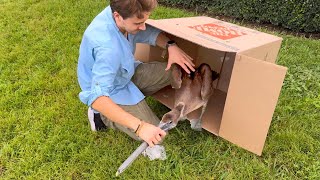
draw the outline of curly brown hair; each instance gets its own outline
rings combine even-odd
[[[110,0],[110,6],[112,10],[112,12],[117,12],[121,15],[123,19],[126,19],[134,16],[135,15],[140,19],[144,18],[144,14],[142,13],[149,12],[150,12],[154,10],[158,4],[157,0]]]

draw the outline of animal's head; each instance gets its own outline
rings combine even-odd
[[[176,105],[178,106],[175,106],[172,110],[167,113],[163,115],[161,122],[161,123],[165,123],[172,122],[174,128],[176,126],[178,122],[182,117],[185,106],[186,105],[182,102],[181,102]]]

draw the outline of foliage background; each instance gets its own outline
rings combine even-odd
[[[231,0],[159,0],[160,3],[172,7],[180,7],[192,10],[198,12],[204,12],[208,14],[215,15],[222,15],[262,23],[270,23],[274,25],[280,26],[295,31],[320,33],[320,0],[308,0],[304,1],[298,0],[237,0],[239,1]]]

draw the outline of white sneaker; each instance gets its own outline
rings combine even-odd
[[[92,131],[100,131],[108,128],[106,126],[103,122],[101,118],[100,113],[94,113],[94,112],[90,106],[88,109],[88,118],[90,125]]]

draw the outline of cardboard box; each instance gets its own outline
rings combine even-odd
[[[261,155],[267,134],[277,102],[286,72],[287,68],[275,64],[282,39],[278,37],[247,28],[208,17],[198,17],[154,20],[150,19],[146,23],[168,33],[177,43],[177,44],[193,58],[197,66],[204,62],[210,65],[212,69],[220,73],[220,78],[216,80],[214,86],[215,90],[213,95],[210,100],[203,118],[203,128],[210,132],[258,155]],[[146,45],[138,44],[135,56],[138,60],[146,61],[163,60],[160,54],[164,51],[159,48]],[[153,96],[169,108],[173,108],[173,103],[174,90],[170,87],[166,87]]]

